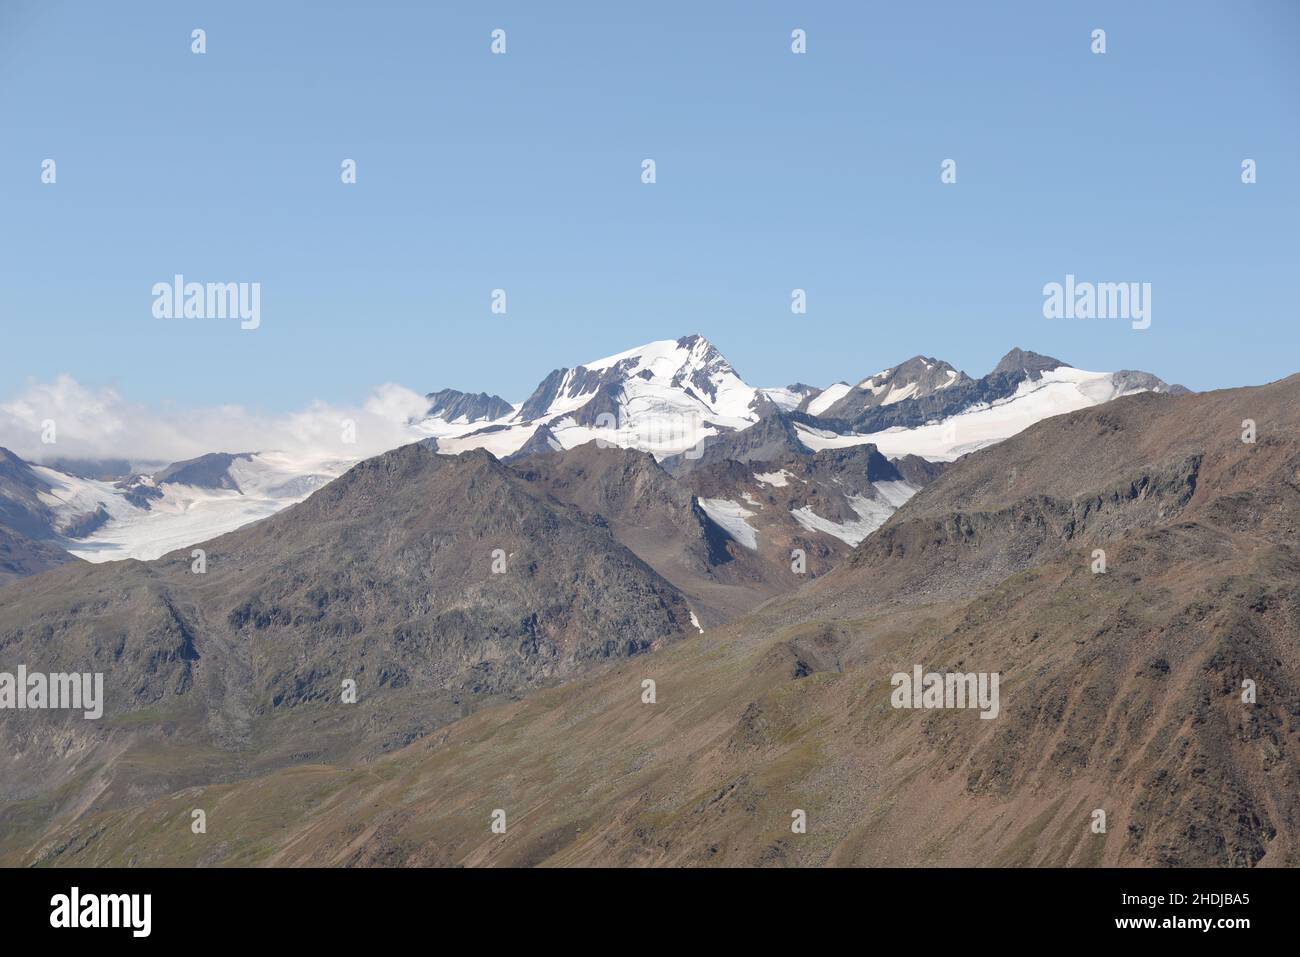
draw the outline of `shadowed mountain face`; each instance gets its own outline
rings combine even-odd
[[[53,536],[55,519],[53,512],[40,498],[40,493],[48,491],[48,484],[41,479],[26,462],[7,449],[0,447],[0,523],[26,537],[43,538]]]
[[[514,408],[507,402],[498,396],[481,393],[475,394],[462,392],[452,389],[446,389],[426,395],[431,404],[426,414],[450,422],[472,422],[496,420],[510,414]]]
[[[531,864],[687,864],[1300,865],[1300,425],[1299,376],[1269,386],[1190,396],[1139,395],[1039,423],[1003,444],[967,456],[908,502],[846,564],[740,621],[509,704],[485,709],[366,768],[317,766],[63,819],[44,840],[9,841],[5,854],[14,863]],[[892,708],[891,675],[924,669],[1000,674],[999,716],[985,721],[976,710]],[[187,808],[219,802],[229,823],[217,840],[185,834]],[[510,816],[507,836],[488,834],[494,807]],[[793,810],[807,812],[807,834],[790,831]],[[658,683],[654,705],[641,699],[646,677]],[[1244,419],[1256,422],[1257,441],[1242,442]],[[1104,834],[1093,830],[1098,810],[1107,816]]]
[[[0,524],[0,587],[15,580],[39,573],[61,565],[78,560],[62,549],[47,542],[33,540]]]

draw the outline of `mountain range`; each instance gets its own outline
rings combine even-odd
[[[58,710],[0,712],[0,862],[25,865],[946,864],[1297,866],[1300,862],[1300,438],[1300,375],[1260,387],[1193,394],[1140,373],[1088,373],[1018,350],[979,380],[923,356],[839,389],[750,390],[702,340],[691,337],[552,374],[525,404],[500,404],[493,396],[434,393],[408,444],[326,475],[273,472],[274,452],[217,453],[148,473],[88,478],[7,455],[1,460],[0,671],[99,672],[106,677],[101,720]],[[197,490],[228,500],[288,486],[294,501],[252,522],[146,561],[81,562],[54,546],[96,511],[87,497],[72,511],[49,499],[56,475],[132,491],[146,516]],[[890,678],[914,669],[1001,676],[998,712],[899,709]],[[672,442],[634,447],[668,415],[698,424]],[[208,834],[189,831],[192,809],[207,810]],[[498,808],[511,820],[505,836],[487,826]],[[793,812],[807,816],[807,832],[791,832]],[[525,447],[544,428],[553,442]]]
[[[974,380],[941,361],[918,356],[850,386],[755,388],[747,384],[714,346],[699,335],[647,344],[606,358],[552,371],[523,402],[513,404],[495,395],[445,389],[427,394],[427,411],[402,424],[408,437],[448,455],[482,447],[501,459],[514,460],[591,443],[648,451],[674,475],[707,462],[769,458],[777,447],[792,456],[871,443],[891,458],[919,457],[940,463],[1006,438],[1042,418],[1140,391],[1181,392],[1148,373],[1087,373],[1050,358],[1013,349],[989,375]],[[138,468],[128,459],[79,463],[55,453],[45,462],[26,462],[6,450],[0,458],[0,526],[92,562],[129,558],[150,559],[240,527],[302,500],[359,461],[344,439],[326,452],[305,457],[274,449],[216,450],[188,461]],[[871,521],[841,507],[839,517],[857,528]]]

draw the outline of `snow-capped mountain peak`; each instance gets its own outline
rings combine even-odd
[[[657,393],[665,400],[670,392],[697,404],[701,413],[754,422],[758,391],[743,381],[719,350],[701,335],[690,335],[674,340],[659,340],[568,369],[557,369],[547,376],[513,418],[520,424],[588,410],[575,418],[579,423],[592,424],[596,415],[613,412],[620,398],[625,401]]]
[[[918,355],[866,378],[851,386],[844,383],[836,383],[807,403],[804,410],[811,414],[831,418],[850,420],[875,407],[891,405],[910,399],[922,398],[951,387],[967,378],[947,362],[931,357]]]

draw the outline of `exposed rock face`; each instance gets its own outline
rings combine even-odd
[[[564,450],[548,425],[543,424],[538,426],[533,434],[516,453],[507,457],[506,461],[515,462],[535,456],[550,454]]]
[[[252,460],[252,453],[209,453],[192,459],[174,463],[152,476],[153,482],[157,485],[168,483],[181,484],[206,489],[220,489],[240,491],[238,484],[229,471],[232,464],[239,460]]]
[[[555,369],[546,376],[520,408],[517,417],[521,422],[528,422],[545,415],[559,395],[569,369]],[[582,376],[577,376],[572,387],[580,391]]]
[[[26,462],[7,449],[0,448],[0,524],[24,538],[39,542],[57,543],[66,537],[76,537],[90,533],[108,520],[108,514],[101,505],[82,512],[67,512],[61,518],[42,496],[49,496],[52,485]],[[14,562],[13,569],[40,566]],[[30,545],[23,545],[22,550],[30,549]],[[15,555],[20,546],[15,544]],[[52,553],[42,550],[47,556]]]
[[[938,462],[933,462],[916,455],[910,454],[890,461],[904,479],[919,488],[930,483],[950,467],[950,463]]]
[[[1112,374],[1113,380],[1125,391],[1147,390],[1175,395],[1189,394],[1190,390],[1180,384],[1168,385],[1151,373],[1129,370],[1120,370]]]
[[[787,575],[794,560],[803,565],[801,574],[815,579],[851,553],[851,548],[885,522],[886,518],[921,486],[910,483],[896,467],[871,444],[801,454],[795,453],[773,460],[743,463],[731,459],[694,469],[681,478],[707,507],[742,508],[750,513],[744,520],[754,533],[754,552]]]
[[[1014,377],[1024,375],[1032,379],[1038,379],[1042,373],[1061,367],[1065,364],[1057,359],[1014,347],[997,363],[991,375],[1006,375]]]
[[[912,398],[923,398],[948,389],[969,379],[946,362],[930,357],[916,356],[895,367],[885,370],[855,385],[847,393],[825,408],[819,408],[817,414],[822,417],[852,421],[870,409],[891,405]],[[802,408],[807,411],[807,402]]]
[[[149,476],[136,474],[115,483],[115,487],[123,491],[125,499],[131,504],[143,510],[149,510],[153,502],[162,499],[165,493]]]
[[[741,431],[725,433],[707,440],[702,447],[663,459],[662,466],[671,474],[680,474],[708,465],[725,461],[745,462],[764,462],[782,459],[794,454],[811,454],[811,450],[799,439],[794,426],[797,417],[787,413],[777,411],[768,413],[760,422]]]
[[[514,408],[505,400],[498,396],[484,393],[473,394],[451,389],[444,389],[425,396],[431,403],[426,414],[450,422],[460,422],[471,423],[481,421],[493,421],[508,416]]]

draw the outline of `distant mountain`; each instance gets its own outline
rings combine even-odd
[[[24,461],[8,450],[0,449],[0,523],[34,541],[49,542],[91,562],[129,557],[151,559],[272,514],[300,500],[344,471],[347,462],[305,460],[277,453],[212,453],[162,468],[151,474],[136,474],[114,481],[89,478]]]
[[[685,473],[680,479],[694,492],[706,512],[743,544],[776,565],[788,567],[796,548],[801,551],[805,574],[812,579],[829,571],[918,491],[944,471],[944,465],[931,462],[916,468],[914,459],[888,461],[872,444],[808,453],[793,453],[768,461],[743,463],[732,459],[711,463]]]
[[[869,444],[816,452],[775,442],[755,455],[721,455],[721,451],[753,452],[718,442],[701,461],[669,473],[670,458],[659,463],[646,452],[588,444],[576,448],[523,457],[511,464],[517,473],[545,488],[550,495],[605,520],[617,538],[689,597],[703,624],[710,626],[729,621],[768,597],[789,591],[829,570],[918,490],[943,472],[945,465],[912,458],[890,462]],[[732,438],[780,432],[781,413]],[[796,550],[802,569],[794,570]]]
[[[0,587],[15,580],[37,574],[70,562],[76,562],[76,558],[60,548],[48,542],[33,540],[5,526],[0,524]]]
[[[54,535],[55,515],[41,494],[48,492],[49,486],[32,469],[28,464],[8,449],[0,447],[0,523],[25,536],[36,538],[47,538]]]
[[[210,453],[196,458],[172,464],[152,476],[153,483],[158,486],[170,483],[203,489],[240,491],[238,482],[231,470],[232,465],[241,461],[250,462],[254,459],[251,453],[232,454],[228,453]]]
[[[1145,391],[1170,394],[1187,393],[1182,386],[1170,386],[1151,374],[1134,372],[1100,373],[1079,370],[1053,358],[1013,348],[984,378],[972,379],[938,360],[919,357],[864,381],[824,408],[817,421],[800,428],[800,441],[814,449],[840,447],[859,442],[872,442],[888,455],[918,455],[927,459],[950,461],[972,451],[1006,439],[1044,418],[1106,402],[1118,397]]]
[[[81,499],[64,498],[60,496],[59,473],[29,464],[8,449],[0,448],[0,523],[23,536],[37,541],[62,539],[91,533],[107,521],[109,513],[97,502]]]
[[[484,393],[470,394],[451,389],[445,389],[425,396],[431,403],[427,411],[427,416],[440,419],[452,424],[487,422],[493,421],[509,416],[514,412],[514,408],[501,397]]]
[[[727,531],[714,522],[686,485],[670,477],[650,454],[632,449],[600,448],[593,442],[567,451],[528,457],[515,464],[514,470],[537,489],[606,523],[616,538],[688,597],[701,625],[707,628],[734,619],[769,597],[797,586],[801,580],[789,572],[787,554],[763,555],[736,545]]]
[[[895,367],[883,370],[851,387],[840,384],[831,387],[803,404],[802,409],[812,414],[852,422],[869,409],[896,404],[905,400],[929,396],[962,382],[966,377],[941,360],[917,356]]]

